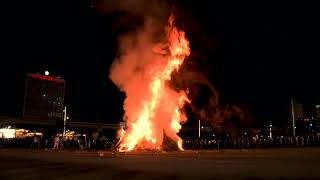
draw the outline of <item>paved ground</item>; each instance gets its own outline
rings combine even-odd
[[[136,152],[125,154],[113,154],[110,152],[104,152],[102,156],[95,152],[54,152],[36,151],[12,149],[0,149],[0,180],[20,179],[26,179],[35,180],[39,179],[46,180],[57,179],[61,180],[68,179],[84,180],[107,179],[158,179],[160,180],[173,179],[177,180],[182,179],[285,179],[320,179],[320,148],[306,148],[304,149],[260,149],[245,151],[234,151],[230,150],[224,151],[194,151],[161,153],[157,152]]]

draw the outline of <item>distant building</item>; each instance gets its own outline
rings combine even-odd
[[[316,119],[319,120],[320,120],[320,105],[316,105]]]
[[[23,114],[23,121],[32,123],[41,124],[55,125],[63,123],[63,116],[65,89],[65,80],[47,75],[33,74],[28,73],[26,81],[25,94]]]
[[[303,106],[304,105],[298,102],[294,102],[293,104],[293,108],[295,119],[295,120],[299,120],[303,119],[304,115]]]

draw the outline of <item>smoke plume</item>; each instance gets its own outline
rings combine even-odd
[[[165,36],[163,30],[171,11],[172,4],[168,1],[152,0],[125,0],[121,1],[105,0],[99,0],[96,6],[100,9],[109,13],[123,11],[128,12],[130,16],[138,17],[142,19],[142,23],[137,25],[133,31],[127,32],[119,37],[119,46],[117,56],[110,70],[110,79],[118,86],[120,90],[126,93],[126,99],[124,103],[125,114],[124,119],[138,116],[137,112],[139,107],[143,106],[144,101],[140,101],[145,95],[143,92],[147,85],[142,83],[146,77],[146,72],[152,66],[156,65],[155,63],[160,62],[166,52],[167,47],[163,47],[163,43],[159,43]],[[242,124],[252,119],[250,114],[238,106],[230,105],[221,106],[219,102],[219,96],[216,90],[206,77],[201,66],[198,65],[197,60],[193,60],[183,64],[180,71],[175,73],[169,85],[177,91],[184,90],[188,90],[191,101],[191,107],[193,111],[200,119],[210,121],[213,126],[219,126],[224,124],[226,119],[229,119],[236,115]],[[210,91],[210,95],[205,106],[199,107],[193,103],[199,94],[199,86],[206,86]],[[126,26],[131,20],[129,17],[129,20],[119,21],[115,26]]]

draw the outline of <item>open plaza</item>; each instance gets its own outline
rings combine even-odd
[[[125,153],[116,153],[109,151],[90,152],[84,151],[50,151],[18,149],[0,149],[0,179],[47,179],[78,179],[76,180],[87,179],[320,179],[319,163],[320,159],[319,152],[320,148],[278,148],[276,149],[251,149],[199,151],[168,152],[150,151],[136,151]]]

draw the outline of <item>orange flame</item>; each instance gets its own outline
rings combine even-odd
[[[185,36],[184,32],[177,29],[174,25],[174,17],[170,16],[168,24],[166,28],[166,44],[161,44],[168,48],[168,51],[162,59],[158,62],[153,63],[147,70],[143,82],[149,84],[138,88],[144,93],[141,108],[127,116],[128,129],[125,132],[122,128],[120,133],[121,135],[118,149],[122,152],[137,149],[160,149],[163,142],[164,134],[165,134],[177,143],[178,149],[183,150],[182,143],[182,139],[177,134],[181,128],[181,123],[184,123],[187,119],[185,114],[181,110],[186,102],[190,102],[187,97],[187,95],[185,91],[176,92],[169,87],[168,82],[171,78],[171,73],[178,70],[184,61],[184,60],[190,53],[189,43]]]

